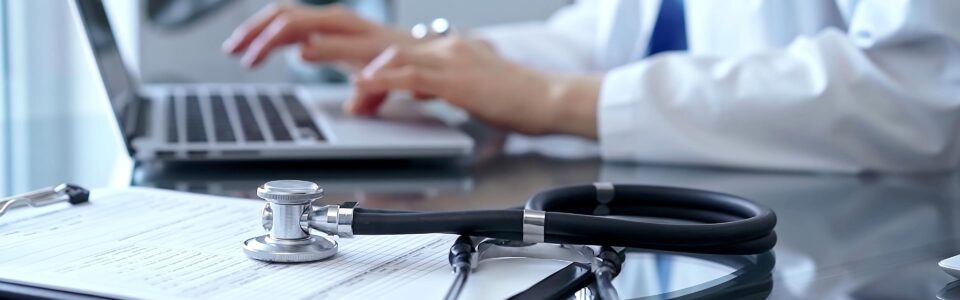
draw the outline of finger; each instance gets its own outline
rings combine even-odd
[[[237,54],[246,49],[249,45],[275,18],[288,9],[288,6],[284,4],[273,4],[261,10],[235,29],[229,38],[225,40],[222,46],[225,51],[231,54]]]
[[[379,41],[375,39],[369,38],[346,35],[322,34],[313,34],[301,46],[300,50],[301,58],[306,61],[367,61],[376,56],[380,48]]]
[[[397,69],[385,70],[370,78],[359,78],[355,80],[355,95],[347,106],[349,112],[357,114],[366,114],[375,113],[383,102],[384,96],[392,90],[409,90],[416,94],[428,95],[429,94],[437,94],[441,89],[441,80],[434,71],[422,69],[412,66],[407,66]]]
[[[255,66],[264,60],[271,51],[278,46],[296,41],[297,37],[299,33],[295,23],[281,18],[276,18],[252,41],[248,49],[241,60],[243,64],[249,67]]]
[[[417,100],[430,100],[436,98],[436,96],[432,94],[420,92],[416,92],[416,91],[411,95]]]
[[[342,108],[347,113],[360,116],[365,116],[374,115],[378,109],[386,99],[388,93],[383,91],[379,92],[373,92],[361,87],[363,84],[363,79],[361,79],[357,76],[352,76],[350,80],[353,84],[353,92],[347,100],[343,104]]]
[[[336,4],[324,6],[321,8],[312,8],[308,7],[302,8],[298,11],[305,26],[320,32],[345,34],[369,32],[379,26],[359,16],[351,10],[342,5]]]
[[[367,78],[374,76],[380,71],[394,69],[409,65],[415,66],[419,68],[438,68],[443,64],[437,52],[430,48],[420,46],[410,47],[403,47],[391,46],[385,50],[370,62],[361,72],[361,76]]]
[[[380,71],[371,77],[362,78],[356,82],[358,87],[369,92],[375,92],[395,90],[406,90],[428,94],[432,94],[437,92],[441,80],[437,75],[438,73],[429,69],[421,68],[413,65],[409,65],[394,69],[385,69]]]
[[[305,27],[315,31],[346,33],[356,33],[372,30],[376,25],[359,17],[350,10],[340,5],[331,5],[320,8],[283,4],[274,4],[262,10],[242,25],[238,27],[224,43],[223,48],[230,53],[236,54],[244,50],[277,18],[285,16],[296,19],[303,23]]]
[[[383,92],[370,94],[359,91],[355,91],[354,95],[348,101],[344,103],[344,107],[345,111],[351,114],[363,116],[375,115],[379,108],[385,102],[388,92]]]
[[[344,110],[349,113],[356,115],[365,116],[375,115],[386,100],[387,96],[390,92],[378,92],[366,93],[355,91],[354,96],[346,102],[344,104]],[[413,92],[414,99],[421,101],[435,99],[437,96],[421,92]]]

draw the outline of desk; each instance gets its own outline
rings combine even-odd
[[[352,163],[261,163],[238,166],[230,164],[209,164],[201,166],[169,165],[142,166],[135,174],[136,184],[195,192],[255,198],[254,188],[268,179],[305,179],[319,182],[327,191],[326,201],[334,203],[357,198],[364,207],[423,210],[487,209],[522,205],[532,193],[552,186],[600,181],[680,186],[713,190],[745,196],[773,208],[780,219],[777,229],[780,240],[775,249],[776,265],[772,274],[773,286],[768,295],[775,299],[886,298],[901,299],[934,298],[952,279],[937,268],[938,260],[960,253],[960,220],[960,178],[953,174],[910,176],[851,176],[774,173],[614,164],[605,164],[593,159],[555,159],[529,154],[500,156],[459,165],[445,165],[420,162]],[[616,281],[624,298],[677,290],[689,292],[705,289],[726,272],[720,266],[708,266],[696,259],[666,255],[639,254]]]
[[[556,159],[533,154],[495,156],[468,162],[448,164],[425,162],[306,162],[186,165],[170,164],[144,164],[135,171],[134,184],[202,193],[255,198],[254,188],[268,179],[301,179],[319,182],[328,191],[324,201],[334,203],[358,199],[364,207],[423,210],[489,209],[522,205],[534,192],[558,185],[603,181],[678,186],[713,190],[745,196],[773,208],[780,218],[777,230],[780,240],[775,249],[775,266],[772,275],[748,277],[737,285],[747,294],[730,294],[728,289],[716,289],[718,281],[737,268],[688,257],[663,254],[630,253],[624,271],[615,283],[625,299],[669,292],[726,298],[769,297],[773,299],[828,299],[843,298],[932,299],[953,279],[937,268],[938,260],[960,253],[960,220],[960,177],[954,174],[907,176],[851,176],[774,173],[602,163],[594,159]],[[0,283],[0,292],[41,293],[36,289]],[[47,292],[38,296],[63,298],[68,295]]]

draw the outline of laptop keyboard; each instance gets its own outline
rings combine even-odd
[[[186,133],[182,140],[192,143],[213,141],[230,143],[239,142],[240,138],[248,142],[263,142],[268,140],[262,129],[268,130],[273,141],[282,142],[289,142],[297,140],[323,141],[324,137],[306,108],[294,94],[285,92],[278,96],[264,92],[257,92],[255,98],[247,97],[242,90],[223,95],[215,90],[208,93],[198,93],[191,91],[180,97],[173,95],[168,97],[166,136],[168,142],[176,143],[181,141],[180,132]],[[209,135],[207,125],[212,127]],[[292,121],[291,127],[285,120]]]
[[[167,120],[166,124],[167,136],[167,141],[171,143],[175,143],[179,141],[178,138],[179,132],[178,134],[177,109],[176,111],[177,103],[176,99],[172,95],[167,98]]]
[[[234,134],[233,127],[230,122],[229,116],[226,109],[222,95],[211,95],[210,102],[213,112],[210,118],[213,118],[214,130],[215,136],[217,141],[232,142],[236,141],[236,138]]]
[[[199,97],[193,94],[185,96],[186,106],[186,117],[185,121],[187,138],[187,142],[206,142],[207,140],[203,117],[203,113],[200,107]]]
[[[284,141],[288,141],[292,140],[291,135],[288,131],[278,111],[272,102],[269,96],[260,93],[257,97],[266,117],[268,125],[273,135],[274,140]]]
[[[312,119],[307,110],[295,95],[289,93],[285,93],[281,95],[281,97],[286,105],[293,119],[294,124],[299,134],[300,138],[305,139],[312,139],[323,140],[324,138],[321,132]]]
[[[264,141],[264,137],[261,131],[257,121],[254,116],[251,108],[246,96],[238,95],[235,98],[235,103],[237,108],[241,126],[245,135],[246,140],[251,141]]]

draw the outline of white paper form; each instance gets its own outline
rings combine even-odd
[[[321,262],[302,264],[272,264],[249,260],[239,247],[244,239],[264,234],[258,216],[264,202],[140,188],[125,189],[93,191],[91,203],[72,207],[68,205],[38,209],[18,209],[0,219],[0,280],[110,297],[178,299],[190,298],[221,299],[271,298],[276,299],[378,299],[442,298],[452,279],[446,256],[455,235],[366,236],[340,240],[340,252],[336,257]],[[566,263],[534,260],[516,260],[509,263],[493,263],[472,275],[463,295],[463,299],[485,299],[509,297],[564,267]]]

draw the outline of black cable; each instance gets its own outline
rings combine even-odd
[[[613,286],[612,281],[614,277],[610,272],[604,271],[602,272],[595,272],[595,299],[602,300],[619,300],[620,298],[615,287]]]
[[[450,288],[444,298],[446,300],[454,300],[458,299],[464,287],[470,273],[469,268],[466,270],[458,270],[454,271],[455,278]]]
[[[355,208],[352,228],[355,234],[389,235],[396,234],[443,233],[474,235],[470,233],[482,231],[496,231],[513,232],[518,229],[522,214],[522,210],[487,210],[444,212],[405,212],[395,213],[379,210],[373,213],[364,208]]]
[[[602,246],[597,256],[597,263],[594,271],[596,288],[596,298],[602,300],[619,300],[620,298],[616,289],[611,282],[620,272],[625,258],[624,254],[619,252],[608,246]]]
[[[598,203],[598,192],[592,184],[557,188],[538,193],[527,202],[526,209],[545,211],[544,242],[557,243],[642,248],[667,251],[713,254],[758,254],[769,250],[776,244],[777,238],[774,229],[777,220],[773,211],[742,198],[726,194],[682,188],[632,185],[614,185],[611,202]],[[518,209],[444,212],[397,212],[356,208],[353,220],[353,233],[360,235],[440,233],[460,234],[514,240],[523,240],[523,211]],[[683,224],[645,221],[623,216],[664,218],[685,221]],[[609,210],[606,216],[591,215],[599,204]]]
[[[473,242],[469,235],[461,235],[454,243],[451,247],[448,256],[448,260],[455,274],[455,278],[444,298],[447,300],[456,300],[461,293],[470,274],[473,256],[475,250]]]

